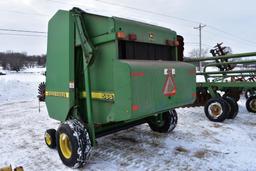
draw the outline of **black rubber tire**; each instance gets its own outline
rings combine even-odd
[[[44,137],[45,142],[48,147],[52,149],[55,149],[56,147],[56,130],[54,129],[50,129],[46,130]],[[48,135],[50,139],[50,142],[47,142],[47,138],[45,137]]]
[[[220,98],[213,98],[209,100],[208,100],[204,108],[205,113],[207,118],[211,121],[216,122],[223,122],[228,116],[229,109],[229,105],[224,99]],[[222,112],[218,115],[217,116],[213,116],[209,111],[210,109],[208,108],[212,106],[210,105],[214,105],[215,102],[216,104],[220,109],[221,107]]]
[[[178,116],[176,111],[175,110],[172,110],[162,113],[162,116],[163,120],[161,125],[158,124],[156,119],[154,118],[151,119],[148,123],[148,124],[151,129],[152,130],[156,132],[162,133],[166,133],[170,132],[174,130],[177,124],[178,120]]]
[[[231,97],[238,102],[240,99],[240,97],[241,91],[232,89],[233,90],[226,91],[224,95],[222,96],[225,97]]]
[[[66,166],[74,168],[79,168],[83,167],[86,163],[86,161],[89,159],[92,147],[88,132],[84,125],[80,122],[79,121],[74,119],[75,120],[70,120],[65,122],[61,124],[60,125],[57,131],[56,135],[57,149],[60,157],[62,161]],[[68,136],[71,148],[71,157],[67,159],[63,154],[60,147],[60,142],[59,140],[62,133],[66,134]]]
[[[223,98],[229,105],[229,110],[228,114],[227,119],[233,119],[237,116],[239,109],[237,102],[231,97],[223,97]]]
[[[248,111],[249,112],[256,113],[256,107],[251,105],[253,104],[251,103],[255,103],[256,99],[256,96],[251,96],[247,99],[246,103],[246,107]]]

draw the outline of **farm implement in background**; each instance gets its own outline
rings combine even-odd
[[[241,92],[246,92],[245,95],[247,99],[246,104],[245,104],[248,111],[251,112],[256,113],[256,70],[256,58],[250,58],[256,56],[256,52],[235,54],[230,54],[226,47],[222,47],[222,44],[217,44],[213,50],[209,51],[212,53],[213,57],[191,59],[192,58],[188,58],[183,61],[188,62],[205,62],[205,66],[203,67],[203,71],[199,71],[196,73],[197,77],[197,98],[195,102],[192,106],[204,106],[205,113],[209,120],[217,122],[221,122],[227,119],[234,119],[239,111],[238,107],[237,102],[240,98]],[[212,69],[217,68],[217,71]]]

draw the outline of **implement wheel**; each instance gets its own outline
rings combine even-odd
[[[227,119],[233,119],[237,116],[239,108],[237,103],[233,98],[229,97],[225,97],[223,98],[229,105],[229,110],[228,114]]]
[[[56,130],[54,129],[48,129],[45,133],[44,137],[46,145],[50,148],[53,149],[57,148],[56,147]]]
[[[213,98],[209,100],[208,100],[204,108],[205,113],[207,117],[210,121],[217,122],[223,122],[228,116],[229,109],[229,105],[224,99],[220,98]]]
[[[249,112],[256,113],[256,96],[252,96],[248,98],[246,102],[246,107]]]
[[[85,165],[86,162],[89,158],[91,150],[91,142],[87,130],[82,123],[77,120],[72,120],[64,122],[60,125],[56,133],[57,149],[60,157],[62,161],[66,166],[74,168],[79,168]]]
[[[175,110],[171,110],[160,114],[157,116],[153,118],[148,122],[149,126],[153,131],[161,133],[165,133],[170,132],[174,130],[177,124],[178,120],[177,112]]]

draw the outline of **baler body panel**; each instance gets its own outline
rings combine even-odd
[[[74,38],[73,34],[74,32],[73,21],[72,17],[69,12],[65,11],[58,11],[56,15],[49,21],[48,34],[47,60],[46,95],[46,102],[50,117],[61,121],[65,121],[68,113],[70,109],[74,104],[74,91],[70,91],[69,87],[69,83],[74,80]]]
[[[112,111],[108,117],[108,122],[112,121],[119,121],[132,120],[137,118],[144,117],[161,112],[165,111],[170,110],[170,105],[172,109],[173,108],[185,105],[189,103],[194,100],[193,94],[196,91],[194,85],[185,84],[185,81],[191,83],[195,82],[195,77],[191,74],[194,70],[194,66],[186,63],[170,61],[159,61],[127,60],[121,60],[119,64],[118,62],[115,67],[116,69],[114,73],[114,81],[115,102],[113,106]],[[166,75],[165,71],[169,69],[175,69],[174,81],[177,86],[176,94],[171,97],[169,96],[165,96],[163,90],[168,76]]]

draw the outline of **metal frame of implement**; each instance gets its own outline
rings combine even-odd
[[[227,66],[243,64],[247,64],[249,65],[253,64],[255,67],[256,61],[248,58],[256,56],[256,52],[249,53],[231,54],[226,55],[194,59],[188,58],[183,61],[190,62],[215,61],[216,62],[210,62],[204,66],[203,72],[197,72],[196,75],[199,76],[204,76],[205,82],[197,81],[197,101],[191,106],[203,106],[207,105],[208,100],[215,98],[220,98],[219,90],[226,93],[223,96],[224,98],[228,96],[232,98],[237,101],[240,99],[240,95],[242,91],[255,90],[256,86],[256,68],[249,68],[241,70],[234,70],[234,68],[230,69],[222,69],[224,68],[228,68]],[[219,71],[206,71],[210,67],[216,67],[223,68]],[[230,59],[237,59],[239,60],[229,62]],[[255,94],[252,95],[255,96]]]

